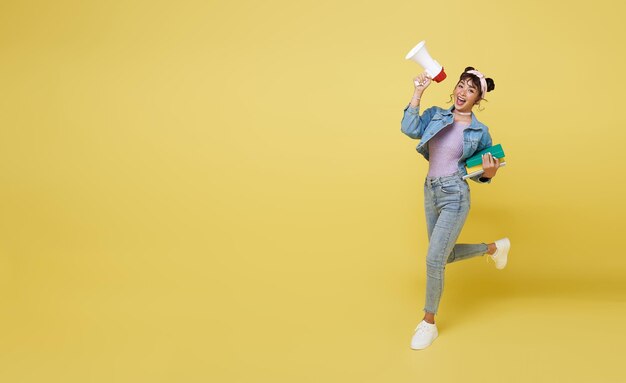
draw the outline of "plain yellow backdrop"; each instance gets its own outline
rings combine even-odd
[[[626,258],[623,233],[626,118],[624,113],[625,7],[620,1],[389,1],[374,3],[351,1],[24,1],[0,2],[0,381],[9,382],[432,382],[626,381],[621,361],[626,344]],[[402,112],[412,96],[412,78],[423,70],[403,56],[422,39],[449,75],[447,81],[429,86],[421,105],[449,107],[449,95],[464,67],[473,66],[495,80],[496,86],[478,117],[505,148],[508,162],[489,186],[471,182],[472,209],[459,241],[482,242],[508,236],[512,242],[509,266],[500,272],[480,257],[449,266],[437,323],[441,334],[428,350],[412,351],[408,345],[424,303],[426,235],[422,187],[428,164],[414,149],[418,142],[400,133]]]

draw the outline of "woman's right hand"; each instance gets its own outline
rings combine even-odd
[[[418,91],[423,92],[430,84],[432,80],[431,80],[430,76],[428,76],[427,72],[424,72],[414,78],[414,83],[416,91]]]

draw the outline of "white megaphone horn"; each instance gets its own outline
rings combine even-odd
[[[435,60],[430,56],[427,50],[425,45],[425,41],[421,41],[406,55],[405,59],[410,59],[418,63],[422,67],[424,68],[427,73],[434,81],[438,83],[444,80],[447,76],[444,71],[443,67]]]

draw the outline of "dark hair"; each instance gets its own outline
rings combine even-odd
[[[478,99],[481,100],[482,98],[482,89],[479,77],[473,74],[467,72],[471,70],[475,70],[476,69],[470,66],[465,68],[464,72],[460,75],[458,83],[467,79],[470,79],[473,85],[478,89],[479,95]],[[487,86],[487,93],[495,89],[495,81],[491,78],[485,78]],[[452,102],[452,93],[448,102]],[[484,108],[478,110],[480,111],[484,110]]]
[[[472,82],[479,92],[479,99],[483,97],[482,93],[482,89],[479,77],[473,74],[467,72],[476,69],[470,66],[465,68],[464,72],[460,75],[459,82],[465,80],[469,78]],[[495,81],[491,78],[485,78],[487,86],[487,93],[495,89]]]

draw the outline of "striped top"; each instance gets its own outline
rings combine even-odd
[[[463,152],[463,132],[466,127],[470,125],[470,122],[456,122],[456,121],[442,129],[428,141],[429,159],[429,164],[428,177],[437,177],[450,175],[458,170],[458,164]]]

